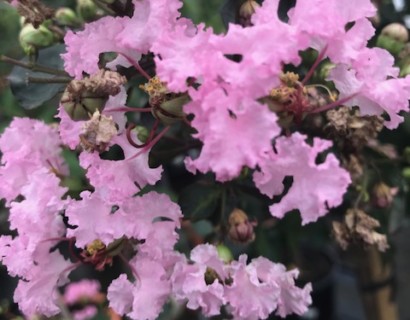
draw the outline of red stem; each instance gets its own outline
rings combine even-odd
[[[319,113],[336,107],[343,104],[357,95],[359,93],[355,93],[339,100],[326,105],[312,110],[310,113]]]
[[[152,109],[150,108],[142,108],[124,107],[117,107],[119,108],[114,108],[107,110],[104,111],[106,112],[151,112]]]
[[[308,72],[301,83],[304,85],[308,82],[308,81],[313,75],[315,70],[325,55],[328,47],[327,44],[321,51],[315,61],[311,68],[310,68]]]
[[[152,79],[151,78],[146,71],[142,69],[142,68],[139,64],[139,63],[135,61],[128,56],[123,53],[118,53],[120,54],[126,58],[129,63],[131,63],[134,68],[142,75],[148,80]]]
[[[170,126],[167,126],[146,146],[140,151],[128,159],[126,160],[130,160],[134,159],[140,155],[144,153],[154,146],[160,139],[170,128]]]

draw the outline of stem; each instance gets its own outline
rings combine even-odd
[[[66,34],[66,32],[62,29],[59,27],[55,25],[52,25],[48,27],[49,29],[50,30],[56,33],[61,39],[62,40],[63,40]]]
[[[132,273],[134,276],[137,281],[138,279],[138,284],[136,285],[140,286],[141,285],[141,281],[136,270],[131,264],[123,255],[124,254],[119,254],[120,259],[130,268]]]
[[[31,77],[27,77],[27,82],[30,83],[69,83],[73,80],[70,78],[63,77],[49,78]]]
[[[328,46],[326,45],[321,51],[315,61],[311,68],[310,68],[308,72],[301,83],[304,85],[305,85],[310,78],[311,78],[314,73],[315,70],[325,55]]]
[[[339,100],[326,105],[319,108],[317,108],[311,111],[310,113],[319,113],[323,111],[327,111],[328,110],[336,107],[343,104],[357,95],[359,93],[356,93]]]
[[[152,79],[151,78],[146,71],[142,69],[138,62],[135,61],[126,55],[127,54],[122,53],[118,53],[120,54],[124,57],[125,57],[128,62],[131,63],[134,68],[142,75],[148,80]]]
[[[154,146],[160,139],[170,128],[170,126],[167,126],[146,146],[140,151],[133,156],[128,159],[128,160],[132,160],[139,156],[140,155],[144,153]]]
[[[114,108],[104,111],[107,112],[151,112],[152,109],[150,108],[142,108],[124,107],[117,107],[119,108]]]
[[[116,12],[107,6],[108,5],[104,3],[99,0],[93,0],[93,1],[97,6],[108,14],[114,16],[116,15]]]
[[[65,71],[52,68],[35,64],[30,62],[25,62],[21,61],[2,55],[0,55],[0,61],[3,62],[8,63],[19,66],[23,68],[31,70],[35,72],[40,72],[57,75],[64,76],[68,76],[68,75]]]

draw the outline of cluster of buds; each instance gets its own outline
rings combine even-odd
[[[65,110],[72,120],[76,121],[83,120],[88,120],[97,111],[101,112],[103,110],[108,97],[116,95],[120,92],[122,85],[126,82],[126,78],[115,71],[101,70],[97,73],[89,77],[79,80],[73,80],[67,87],[62,97],[61,102]]]

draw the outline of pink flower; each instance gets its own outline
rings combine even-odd
[[[188,112],[193,113],[195,117],[191,124],[199,131],[195,136],[204,143],[200,156],[196,159],[186,159],[186,165],[189,171],[194,172],[198,171],[203,172],[212,171],[216,173],[217,180],[226,181],[238,176],[244,166],[253,168],[259,163],[264,152],[271,149],[271,140],[281,132],[276,122],[277,116],[265,106],[255,101],[234,93],[230,95],[219,89],[215,89],[199,99],[193,97],[194,101],[188,104],[184,109]]]
[[[137,256],[134,260],[130,262],[136,271],[136,278],[134,283],[130,282],[125,274],[120,275],[120,277],[113,281],[109,287],[107,296],[111,307],[121,315],[126,315],[132,319],[137,320],[152,320],[157,318],[163,307],[170,293],[171,287],[166,275],[166,271],[161,264],[152,260],[145,258],[140,258]]]
[[[403,78],[396,78],[398,74],[398,69],[393,67],[394,59],[388,52],[382,49],[376,48],[369,49],[365,48],[360,53],[354,63],[353,68],[342,64],[335,67],[331,72],[329,79],[333,81],[340,93],[340,99],[355,95],[344,104],[351,106],[359,106],[362,115],[380,115],[386,111],[390,119],[385,122],[385,126],[390,129],[394,129],[403,121],[403,117],[397,114],[401,111],[409,111],[409,106],[408,101],[410,98],[410,76]]]
[[[298,209],[301,214],[303,224],[316,221],[320,217],[324,215],[328,212],[328,208],[336,207],[342,203],[343,197],[351,180],[348,172],[340,167],[339,162],[333,154],[329,154],[324,162],[320,164],[316,164],[316,160],[319,153],[327,149],[331,146],[331,142],[315,138],[312,147],[305,142],[306,136],[295,133],[289,137],[281,137],[276,140],[275,148],[276,152],[272,151],[266,154],[265,161],[260,164],[261,171],[254,173],[254,181],[256,185],[262,193],[270,197],[281,194],[284,189],[282,181],[287,176],[293,177],[293,182],[288,192],[283,197],[279,203],[270,206],[270,211],[274,217],[282,218],[285,213],[294,209]]]
[[[20,280],[14,294],[14,301],[19,304],[19,307],[24,314],[29,317],[36,315],[43,315],[50,317],[60,312],[60,308],[58,306],[58,299],[60,299],[57,287],[65,284],[68,279],[66,270],[71,266],[70,262],[65,260],[58,252],[45,252],[41,260],[38,260],[36,265],[32,267],[28,276],[24,279]]]
[[[67,237],[76,237],[76,246],[80,248],[84,247],[96,239],[101,240],[106,246],[115,240],[123,237],[132,238],[140,240],[146,240],[144,244],[147,252],[161,248],[171,251],[178,238],[175,229],[179,228],[180,224],[179,220],[182,216],[179,208],[175,203],[171,202],[167,196],[153,192],[144,195],[140,197],[132,197],[123,202],[118,202],[118,209],[113,212],[113,203],[107,202],[96,192],[92,193],[86,191],[81,194],[83,200],[79,201],[72,201],[68,206],[65,213],[69,220],[70,225],[76,226],[76,229],[67,229]],[[160,240],[164,235],[168,236],[165,243],[159,243],[153,239],[158,237]],[[162,228],[163,235],[155,235]],[[167,219],[163,222],[161,218]]]
[[[127,23],[122,31],[118,35],[116,38],[123,47],[130,48],[141,53],[147,53],[153,44],[162,33],[171,31],[174,26],[182,20],[177,20],[180,16],[180,12],[178,11],[182,6],[182,2],[178,0],[156,0],[155,3],[149,0],[144,0],[140,1],[134,0],[134,15]]]
[[[15,118],[0,137],[0,150],[2,154],[0,170],[0,178],[2,182],[0,186],[0,199],[5,198],[8,203],[19,195],[23,186],[29,182],[31,174],[38,169],[46,168],[50,171],[55,170],[62,174],[66,174],[67,169],[63,164],[63,160],[61,156],[60,140],[56,128],[50,126],[40,121],[26,118]]]
[[[220,307],[225,303],[223,282],[226,277],[225,267],[218,255],[216,248],[210,245],[200,245],[191,250],[191,259],[194,263],[190,263],[183,261],[176,263],[171,279],[172,283],[172,291],[176,298],[181,301],[188,300],[187,307],[194,310],[200,308],[202,313],[206,316],[211,316],[220,314]],[[211,270],[220,278],[220,281],[216,278],[207,283],[205,274]],[[213,274],[209,275],[212,279]]]
[[[300,288],[295,285],[295,280],[299,274],[298,270],[295,269],[288,272],[282,264],[275,264],[263,257],[258,257],[260,258],[253,259],[251,263],[248,267],[251,266],[257,270],[258,276],[262,281],[276,283],[279,289],[278,307],[275,313],[284,318],[288,315],[293,314],[301,315],[305,313],[312,302],[310,295],[312,288],[311,283],[307,284],[304,288]]]
[[[142,188],[148,184],[155,184],[161,177],[162,167],[151,169],[148,164],[148,151],[136,157],[132,157],[139,151],[129,144],[124,131],[124,133],[114,138],[111,142],[120,146],[124,152],[125,160],[102,160],[99,155],[95,153],[89,153],[83,152],[80,156],[80,165],[87,170],[87,176],[93,186],[98,189],[100,193],[104,198],[113,203],[121,202],[125,199],[133,195],[139,191],[139,187]],[[133,133],[133,140],[139,143],[135,133]]]
[[[80,310],[77,310],[73,312],[73,316],[74,320],[83,320],[92,319],[97,315],[98,311],[98,310],[95,306],[91,305],[89,305]]]
[[[98,63],[100,54],[107,52],[116,52],[125,54],[137,60],[140,58],[140,54],[132,50],[126,48],[117,41],[117,35],[123,31],[125,26],[129,21],[129,17],[104,17],[94,22],[88,23],[83,31],[76,32],[68,31],[64,39],[67,52],[62,54],[65,69],[69,74],[77,79],[83,78],[83,72],[90,74],[96,73],[99,69]],[[122,59],[118,63],[129,67],[129,63]]]
[[[228,308],[232,313],[235,319],[245,319],[250,320],[265,319],[277,308],[277,314],[283,317],[291,313],[295,313],[301,315],[307,311],[307,307],[311,302],[310,294],[311,288],[310,284],[306,285],[303,289],[296,287],[294,283],[294,278],[298,275],[297,271],[293,271],[287,272],[283,265],[273,263],[267,259],[262,257],[252,260],[250,264],[246,265],[246,255],[241,255],[238,262],[232,262],[230,268],[230,275],[232,279],[232,284],[227,286],[225,290],[226,297],[229,304]]]
[[[66,288],[64,294],[64,302],[70,305],[80,301],[84,298],[89,298],[99,294],[100,290],[100,284],[98,281],[94,280],[83,279],[83,280],[74,283],[70,283]]]

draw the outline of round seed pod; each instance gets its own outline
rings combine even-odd
[[[99,96],[94,93],[85,91],[81,93],[78,97],[73,97],[67,89],[62,96],[61,103],[64,109],[73,121],[89,120],[96,110],[100,112],[103,110],[108,99],[108,96]]]

